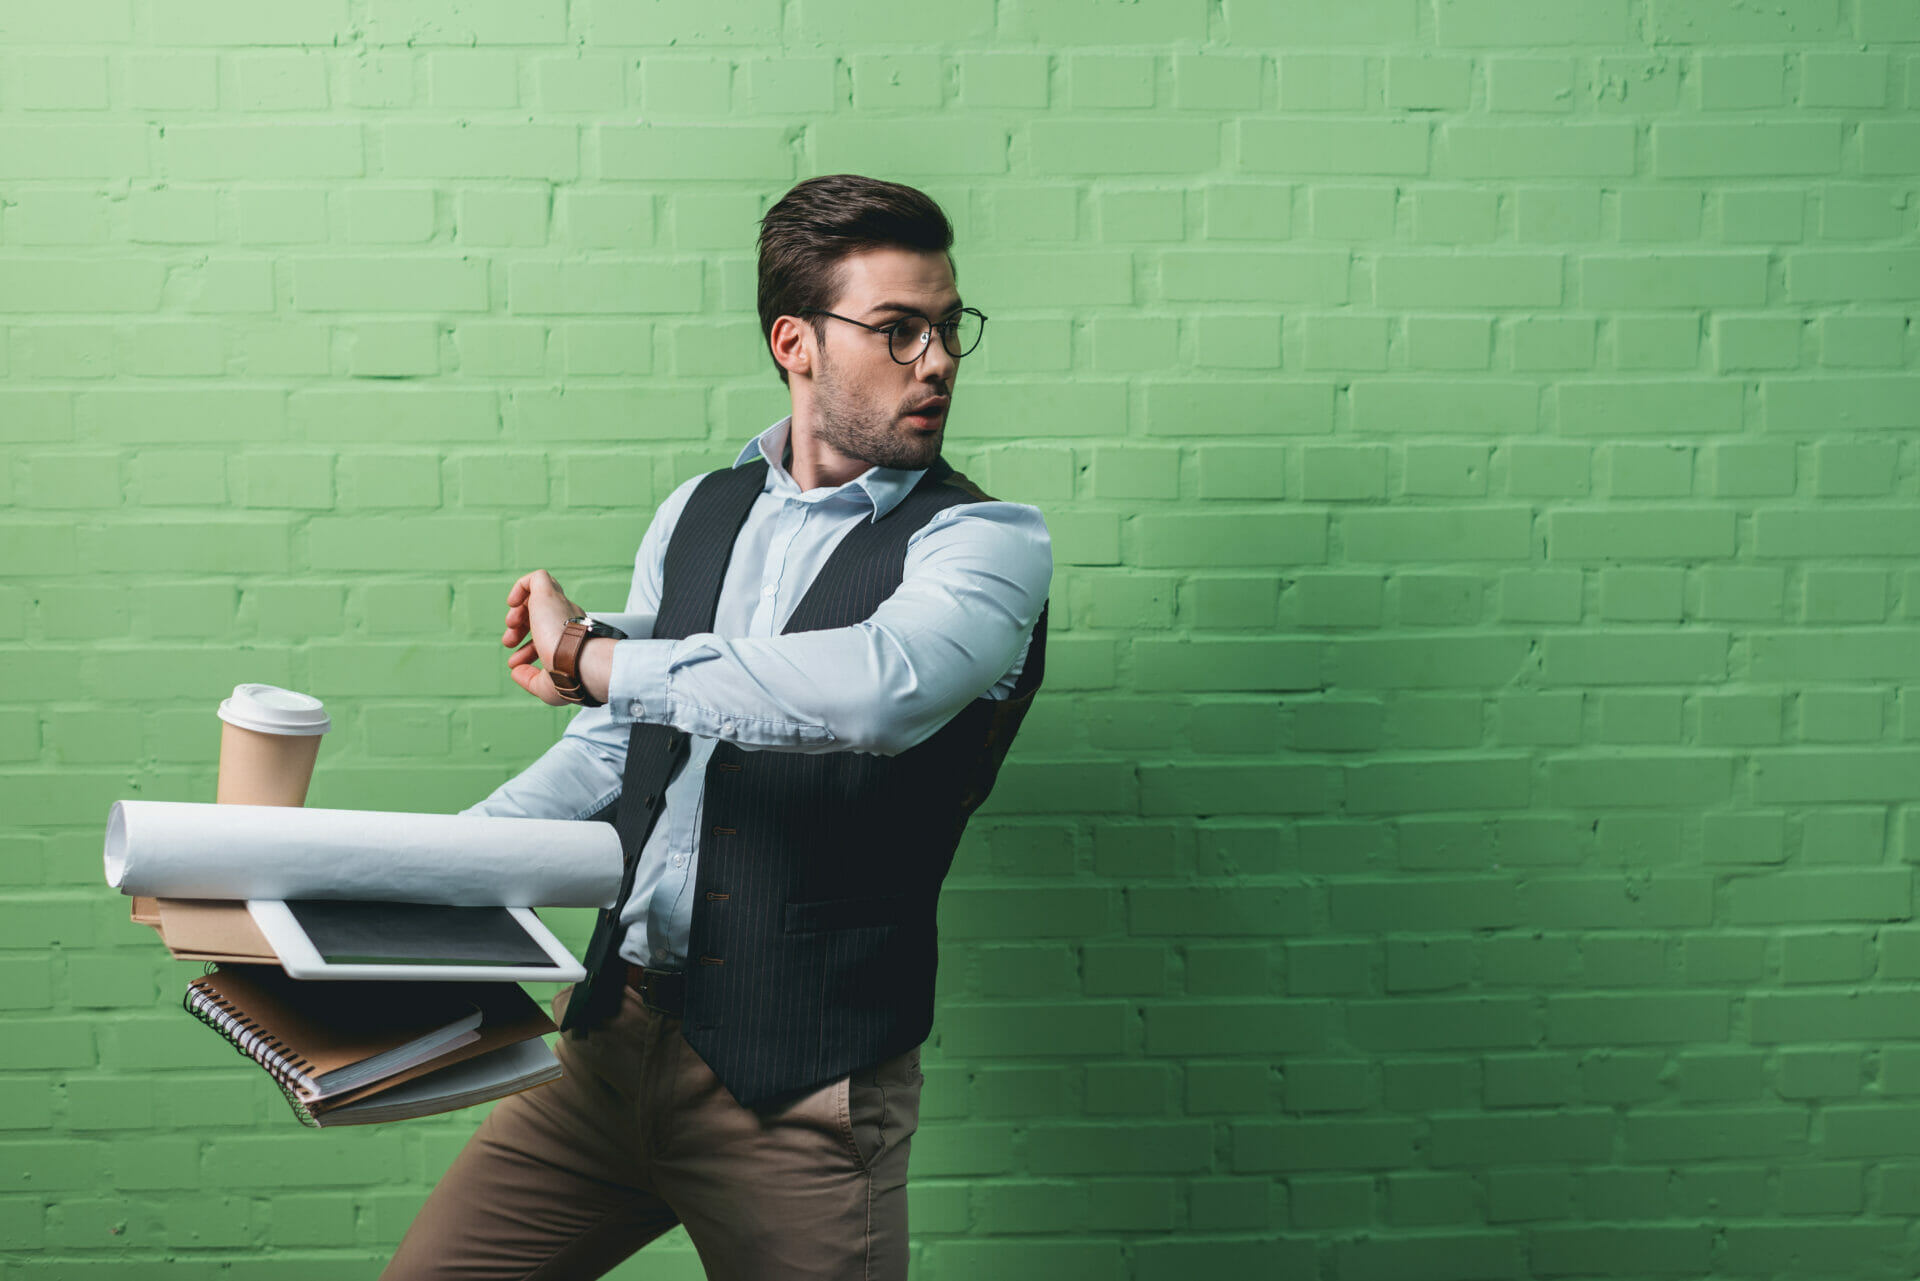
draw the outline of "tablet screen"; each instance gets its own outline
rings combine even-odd
[[[463,907],[413,903],[309,900],[287,902],[287,907],[326,964],[503,965],[552,966],[552,957],[505,907]]]

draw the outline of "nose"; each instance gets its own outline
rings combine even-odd
[[[929,338],[913,365],[915,376],[922,380],[949,383],[957,372],[958,360],[949,353],[936,334],[929,334]]]

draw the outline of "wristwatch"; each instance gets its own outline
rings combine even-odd
[[[590,697],[577,672],[579,657],[587,641],[597,638],[620,640],[627,639],[626,633],[604,622],[582,615],[568,620],[555,647],[546,669],[556,691],[565,701],[588,707],[602,706],[601,701]]]

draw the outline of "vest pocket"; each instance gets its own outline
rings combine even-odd
[[[852,898],[786,904],[784,911],[784,932],[791,934],[803,934],[897,924],[902,918],[902,899],[897,896],[874,898]]]

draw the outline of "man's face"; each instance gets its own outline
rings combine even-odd
[[[813,391],[819,439],[846,457],[877,466],[913,471],[930,466],[939,453],[958,364],[934,334],[913,365],[902,365],[891,358],[887,336],[829,318],[819,318],[821,338]],[[857,252],[840,262],[840,292],[827,311],[882,328],[914,313],[937,322],[947,318],[961,306],[950,263],[944,253],[885,248]]]

